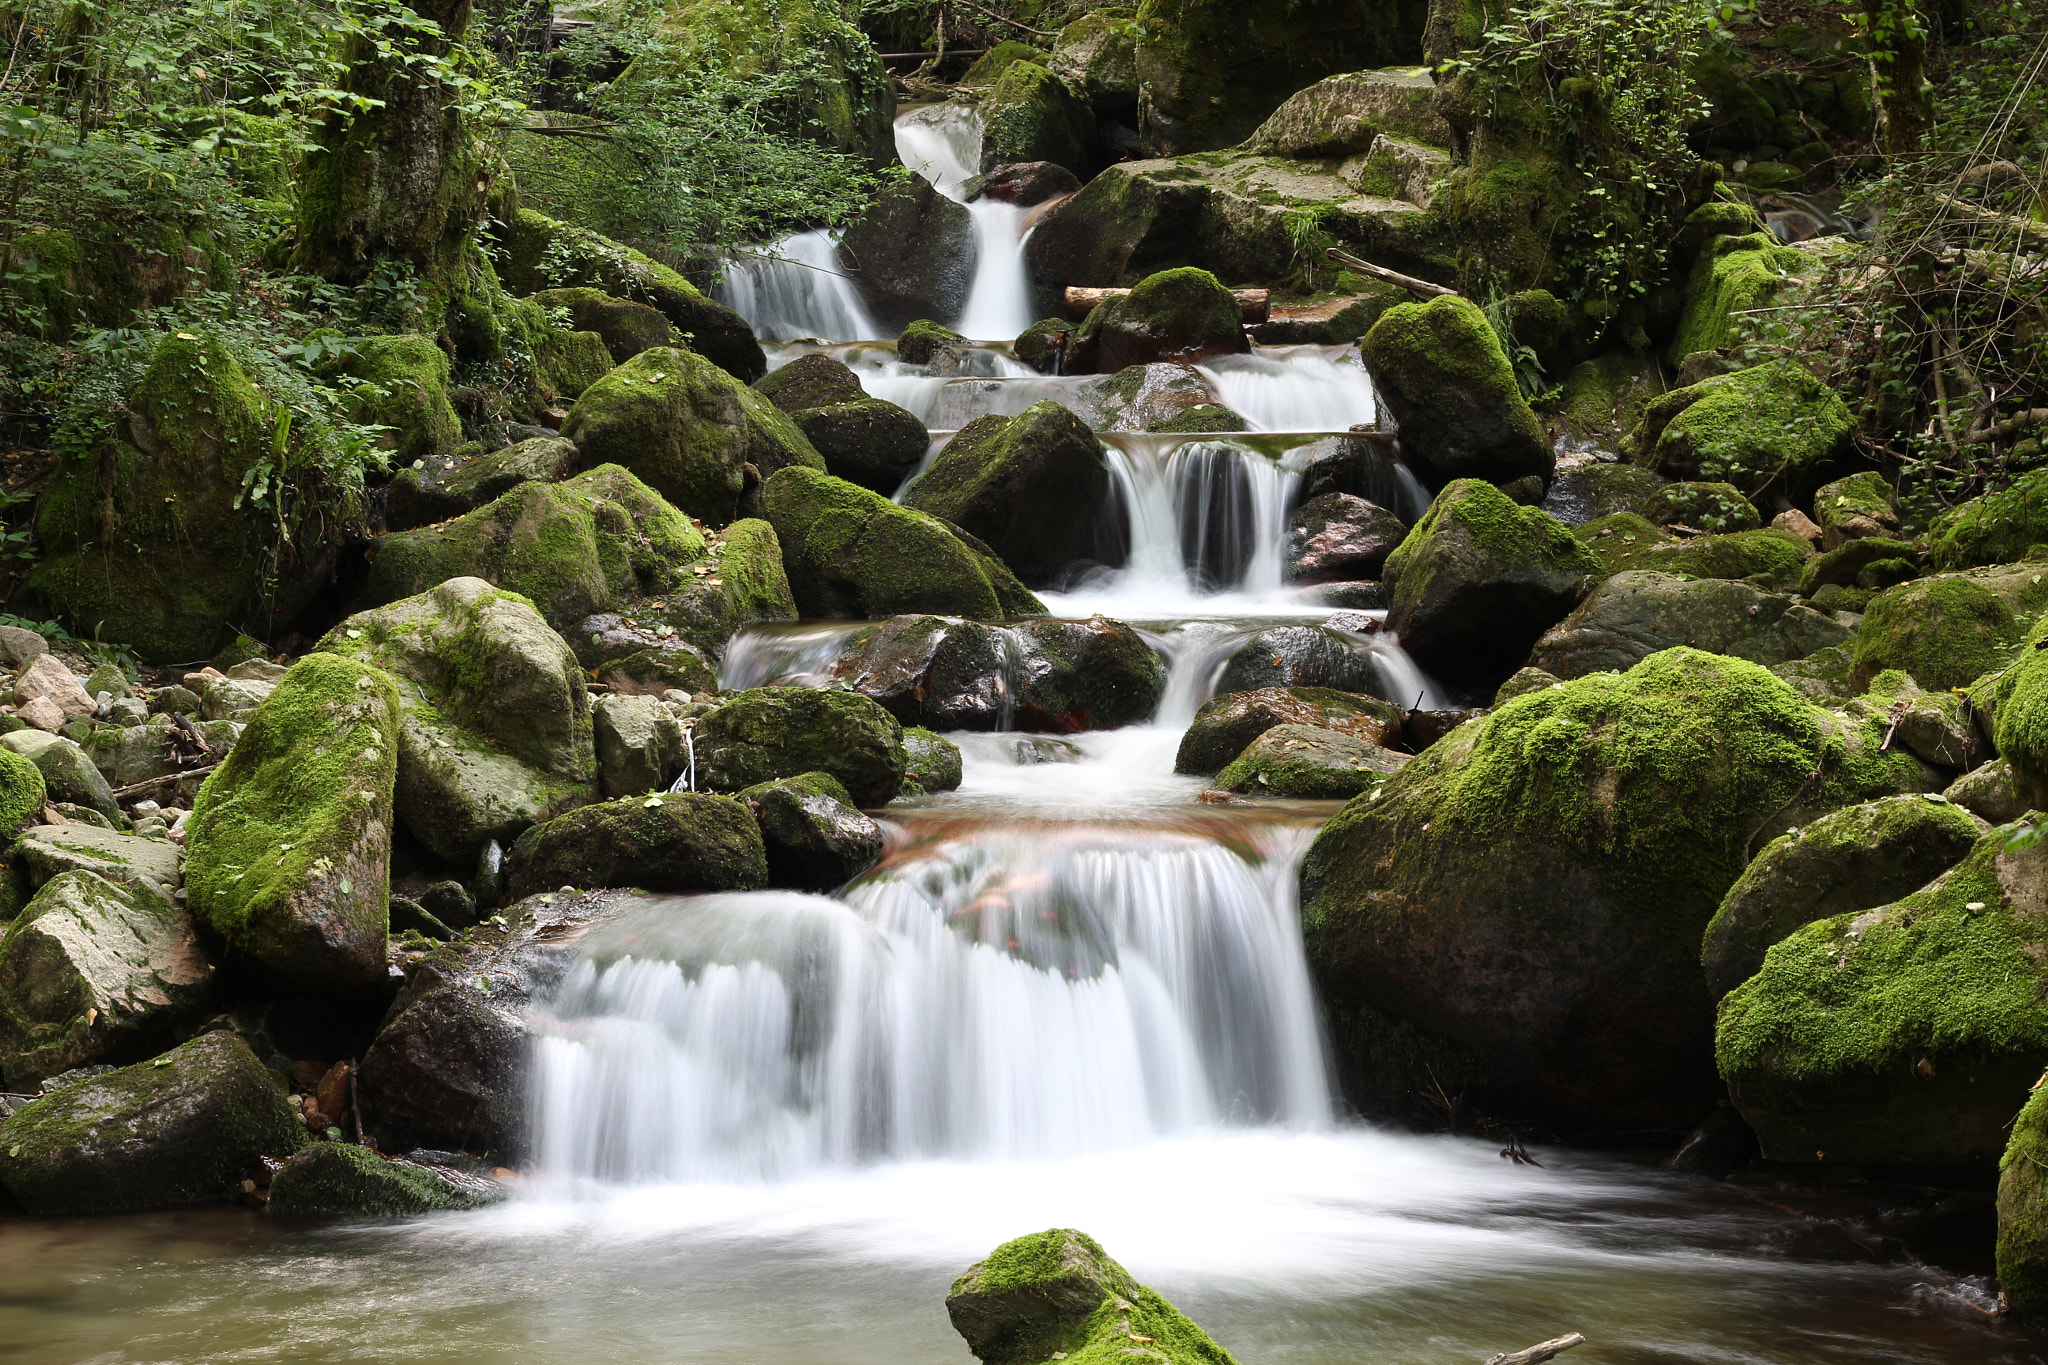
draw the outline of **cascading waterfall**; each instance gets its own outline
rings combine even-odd
[[[729,261],[718,291],[720,299],[745,317],[758,337],[779,342],[810,338],[841,341],[876,336],[879,331],[854,283],[839,271],[836,236],[824,230],[814,230],[788,236],[766,251],[742,253]]]
[[[1331,1096],[1297,924],[1293,876],[1307,833],[1267,830],[1263,854],[1248,859],[1195,836],[1065,827],[948,839],[905,853],[832,899],[789,893],[755,893],[657,901],[599,931],[557,991],[535,1056],[535,1162],[543,1183],[785,1180],[816,1168],[885,1159],[1062,1158],[1234,1125],[1327,1126]]]

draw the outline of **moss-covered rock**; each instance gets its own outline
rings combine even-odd
[[[1923,687],[1942,690],[1964,686],[1983,674],[2006,665],[2022,637],[2021,625],[2002,601],[1975,581],[1962,577],[1943,577],[1910,582],[1879,594],[1868,606],[1854,642],[1854,682],[1859,690],[1886,669],[1902,669]]]
[[[508,890],[515,899],[567,886],[580,888],[635,887],[652,891],[692,892],[758,889],[767,884],[767,866],[760,830],[746,806],[730,797],[701,792],[662,792],[583,807],[529,828],[514,844],[508,858]]]
[[[1012,40],[1003,40],[983,52],[960,77],[957,84],[969,87],[985,87],[993,84],[1012,65],[1020,61],[1044,65],[1049,61],[1048,54],[1025,43]]]
[[[812,772],[759,784],[740,791],[739,798],[756,817],[766,849],[770,885],[828,893],[875,864],[885,843],[881,825],[858,810],[843,785],[826,773]]]
[[[1426,304],[1404,304],[1387,310],[1361,341],[1361,351],[1381,399],[1401,427],[1403,452],[1447,479],[1479,478],[1501,483],[1532,475],[1548,479],[1555,465],[1551,444],[1523,396],[1510,363],[1483,311],[1462,297],[1442,296]]]
[[[910,322],[902,329],[897,342],[898,357],[907,364],[931,364],[942,351],[949,347],[968,340],[957,333],[923,316]]]
[[[1373,788],[1407,762],[1410,756],[1342,732],[1318,726],[1282,724],[1265,731],[1217,774],[1212,785],[1221,790],[1257,797],[1316,799],[1347,799]]]
[[[634,356],[584,393],[563,424],[562,435],[577,444],[587,462],[623,465],[687,514],[720,526],[736,519],[749,465],[763,481],[785,467],[824,468],[824,461],[788,417],[759,394],[699,356],[677,348],[657,347]]]
[[[1216,404],[1203,402],[1190,405],[1174,415],[1151,418],[1145,423],[1144,431],[1158,433],[1183,433],[1190,434],[1243,431],[1248,429],[1248,423],[1241,415]]]
[[[1846,450],[1855,423],[1841,397],[1794,360],[1780,359],[1674,390],[1651,403],[1632,439],[1639,461],[1675,479],[1730,482],[1756,497],[1763,488],[1778,483],[1793,489],[1806,488]]]
[[[0,751],[0,847],[11,845],[17,833],[32,819],[39,819],[47,798],[47,789],[40,771],[32,761],[10,750]]]
[[[27,728],[0,737],[0,747],[27,758],[40,773],[47,801],[83,806],[113,821],[125,821],[125,816],[105,776],[79,744],[64,736]]]
[[[1567,526],[1576,527],[1623,513],[1642,516],[1666,481],[1653,472],[1627,463],[1592,462],[1558,470],[1540,506]]]
[[[639,301],[616,298],[596,288],[574,287],[538,291],[531,301],[546,307],[566,310],[573,330],[595,332],[602,340],[612,363],[619,364],[652,347],[671,345],[675,326],[657,307]]]
[[[1231,292],[1211,272],[1188,266],[1148,275],[1127,293],[1099,305],[1082,324],[1067,351],[1066,370],[1071,373],[1118,373],[1131,366],[1170,361],[1194,364],[1222,355],[1244,353],[1250,349],[1242,324],[1242,309]]]
[[[489,1182],[474,1177],[460,1182],[439,1168],[384,1155],[371,1148],[343,1142],[322,1142],[309,1145],[277,1170],[271,1180],[266,1212],[274,1216],[362,1217],[407,1215],[478,1207],[505,1198],[503,1191],[487,1188]]]
[[[822,457],[827,472],[887,496],[893,495],[922,460],[930,444],[929,431],[915,415],[893,403],[863,396],[852,400],[792,411],[792,419]]]
[[[1948,800],[1991,824],[2005,824],[2019,819],[2029,809],[2015,789],[2011,765],[2008,760],[1998,759],[1980,766],[1956,779],[1943,793]]]
[[[1542,510],[1518,506],[1488,482],[1462,478],[1446,487],[1386,563],[1383,575],[1395,592],[1386,625],[1400,635],[1404,647],[1427,671],[1449,678],[1498,680],[1514,670],[1536,639],[1570,612],[1603,573],[1599,561],[1568,529]]]
[[[1624,513],[1579,527],[1575,533],[1590,547],[1608,573],[1646,570],[1698,578],[1751,579],[1764,575],[1771,582],[1789,587],[1800,580],[1801,566],[1811,553],[1810,545],[1794,534],[1774,529],[1678,538],[1665,535],[1646,519]]]
[[[2021,560],[2031,557],[2038,546],[2048,546],[2048,468],[2024,473],[2007,488],[1963,503],[1934,520],[1925,537],[1932,563],[1938,568],[1956,569]]]
[[[1814,518],[1823,530],[1823,549],[1832,550],[1848,540],[1869,537],[1898,538],[1900,523],[1894,506],[1891,487],[1879,472],[1869,470],[1828,484],[1817,490],[1814,499]]]
[[[574,444],[559,437],[533,437],[494,452],[486,452],[478,442],[457,449],[451,457],[421,461],[418,468],[400,469],[387,490],[385,527],[390,531],[402,531],[458,517],[498,498],[525,482],[558,482],[571,476],[581,465],[581,456]]]
[[[351,420],[386,427],[382,442],[401,464],[449,455],[462,442],[461,426],[449,398],[450,362],[447,353],[429,337],[414,335],[375,335],[346,339],[343,352],[319,366],[320,377],[347,396]]]
[[[1531,665],[1566,679],[1601,671],[1625,670],[1660,650],[1683,645],[1768,665],[1780,665],[1849,642],[1852,632],[1824,613],[1746,583],[1725,579],[1684,579],[1665,573],[1643,570],[1621,572],[1597,586],[1577,608],[1537,641],[1530,654]]]
[[[574,653],[525,599],[473,578],[458,578],[419,596],[346,618],[316,648],[376,666],[396,679],[401,708],[394,810],[407,829],[438,856],[462,866],[471,865],[489,841],[507,843],[525,827],[592,799],[595,767],[588,694]]]
[[[690,564],[704,556],[705,540],[683,515],[627,469],[607,463],[563,483],[522,482],[486,506],[449,522],[380,538],[363,601],[376,606],[424,592],[452,578],[476,578],[528,598],[555,629],[567,631],[588,615],[612,611],[634,599],[667,595],[680,585]]]
[[[1455,135],[1435,107],[1435,86],[1425,69],[1399,68],[1345,72],[1325,78],[1294,93],[1262,123],[1245,144],[1253,150],[1294,158],[1341,158],[1367,152],[1383,133],[1437,147],[1451,147]]]
[[[958,789],[962,779],[962,755],[957,746],[930,730],[922,727],[906,726],[904,730],[906,765],[901,794],[906,796],[941,793]]]
[[[1805,562],[1800,571],[1800,591],[1807,596],[1815,596],[1821,588],[1830,584],[1848,586],[1857,584],[1864,571],[1873,565],[1896,559],[1910,560],[1915,552],[1911,545],[1878,537],[1869,537],[1844,542],[1834,549],[1814,556]]]
[[[1103,448],[1087,425],[1061,404],[1045,399],[1013,417],[989,415],[974,419],[951,440],[903,497],[903,505],[964,529],[990,547],[1026,584],[1043,587],[1062,582],[1081,566],[1122,563],[1122,529],[1113,501],[1110,468]]]
[[[70,872],[44,883],[0,937],[0,1074],[16,1093],[32,1093],[44,1079],[84,1064],[145,1056],[206,1006],[214,969],[185,914],[159,886],[147,883],[119,885],[87,872]]]
[[[1762,520],[1755,506],[1732,483],[1687,481],[1665,485],[1650,496],[1640,510],[1645,518],[1659,525],[1680,524],[1696,530],[1721,533],[1753,531],[1762,527]]]
[[[1406,1111],[1433,1083],[1485,1111],[1596,1125],[1689,1125],[1713,1107],[1712,1008],[1698,963],[1703,930],[1746,864],[1759,826],[1897,791],[1890,760],[1754,663],[1679,647],[1652,655],[1624,673],[1599,673],[1522,695],[1440,741],[1326,824],[1302,867],[1307,958],[1326,1005],[1346,1094],[1363,1106]]]
[[[305,1131],[276,1083],[241,1038],[229,1032],[209,1032],[155,1059],[62,1086],[18,1110],[6,1123],[0,1149],[0,1184],[28,1211],[45,1216],[129,1212],[221,1202],[239,1193],[239,1181],[260,1172],[262,1158],[288,1156],[305,1144]]]
[[[1582,441],[1598,441],[1605,450],[1619,450],[1624,438],[1640,424],[1647,404],[1665,391],[1667,384],[1653,354],[1619,348],[1579,363],[1566,373],[1561,392],[1545,406],[1556,413],[1567,432]],[[1609,510],[1634,510],[1616,506]]]
[[[303,987],[340,992],[382,980],[385,968],[393,790],[398,766],[400,711],[397,686],[383,671],[351,659],[316,652],[298,661],[255,714],[240,741],[200,789],[188,829],[187,902],[196,920],[235,948]]]
[[[1157,1293],[1139,1284],[1090,1237],[1073,1229],[1053,1229],[1004,1243],[954,1282],[945,1300],[949,1318],[983,1365],[1035,1365],[1057,1359],[1081,1365],[1106,1365],[1129,1354],[1132,1342],[1143,1343],[1147,1357],[1176,1365],[1235,1365],[1231,1356]]]
[[[1885,906],[1810,923],[1769,949],[1761,971],[1721,1002],[1716,1053],[1731,1096],[1758,1136],[1766,1159],[1988,1169],[2005,1148],[2005,1127],[2048,1061],[2048,1018],[2038,1005],[2048,977],[2044,972],[2048,846],[2011,849],[2009,827],[1984,835],[1962,862],[1922,889]]]
[[[1095,169],[1095,118],[1087,102],[1048,66],[1020,60],[1005,67],[982,101],[983,127],[980,168],[985,173],[1007,164],[1049,161],[1083,177]]]
[[[2048,1319],[2048,1087],[2037,1083],[2013,1122],[2011,1138],[2001,1159],[1997,1203],[1996,1270],[2001,1291],[2011,1309],[2030,1320]]]
[[[1834,811],[1766,845],[1727,894],[1706,931],[1701,954],[1711,996],[1718,1000],[1757,973],[1769,947],[1807,923],[1885,905],[1922,887],[1968,855],[1983,830],[1982,823],[1956,804],[1924,794],[1895,796]]]
[[[503,253],[500,270],[506,289],[521,296],[556,287],[593,287],[612,297],[646,302],[665,314],[690,349],[746,383],[766,373],[766,358],[746,321],[731,309],[704,296],[680,274],[632,248],[523,207],[497,229]]]
[[[1041,621],[1006,628],[948,616],[903,615],[869,628],[850,640],[832,669],[836,680],[878,703],[907,726],[921,724],[946,730],[1016,729],[1062,733],[1127,725],[1150,715],[1164,688],[1164,666],[1139,634],[1123,623],[1098,617],[1085,621]]]
[[[1710,237],[1697,256],[1686,292],[1686,307],[1666,354],[1674,366],[1692,353],[1716,351],[1736,340],[1737,316],[1772,304],[1786,278],[1804,274],[1813,264],[1806,254],[1781,246],[1771,234],[1759,232],[1741,236]],[[1744,213],[1753,222],[1753,213]]]
[[[893,503],[878,494],[810,468],[788,468],[770,478],[764,492],[765,517],[777,534],[790,590],[804,616],[873,619],[905,613],[928,612],[986,618],[1043,613],[1044,608],[995,555],[933,517]]]
[[[180,333],[159,341],[140,380],[126,397],[127,415],[100,449],[59,462],[36,513],[37,538],[43,554],[26,583],[28,593],[66,620],[81,637],[123,642],[148,662],[207,659],[238,627],[264,634],[296,617],[332,564],[321,526],[336,527],[357,508],[336,506],[312,487],[310,471],[284,475],[287,484],[260,507],[246,497],[245,482],[270,455],[273,429],[268,399],[249,378],[224,343],[213,336]],[[298,530],[291,556],[272,561],[278,542],[275,508],[281,504],[342,514],[311,518]]]
[[[861,808],[884,806],[900,790],[907,762],[900,723],[871,698],[835,689],[788,687],[754,689],[735,694],[699,720],[694,735],[700,783],[717,791],[740,791],[768,781],[822,772],[840,783]]]
[[[1203,705],[1179,742],[1174,771],[1205,776],[1219,771],[1245,751],[1261,735],[1279,726],[1316,727],[1343,734],[1376,747],[1389,747],[1399,735],[1405,712],[1401,707],[1372,696],[1311,687],[1260,688],[1219,695]]]
[[[1084,15],[1060,29],[1050,56],[1050,66],[1100,115],[1118,115],[1126,122],[1134,122],[1139,92],[1134,39],[1127,19],[1119,14],[1106,12]]]

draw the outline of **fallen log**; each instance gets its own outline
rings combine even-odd
[[[1487,1361],[1485,1365],[1540,1365],[1560,1353],[1584,1343],[1585,1339],[1580,1333],[1571,1333],[1516,1352],[1496,1354]]]
[[[1331,247],[1325,253],[1330,259],[1347,268],[1402,287],[1422,297],[1457,296],[1459,291],[1411,276],[1371,263],[1335,247]]]
[[[1098,305],[1111,299],[1126,296],[1132,291],[1128,288],[1092,288],[1068,286],[1063,293],[1068,318],[1081,321]],[[1263,288],[1232,290],[1239,304],[1243,323],[1248,326],[1266,323],[1270,313],[1270,291]]]

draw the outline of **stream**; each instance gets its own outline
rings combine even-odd
[[[1051,1226],[1080,1227],[1249,1365],[1449,1365],[1579,1330],[1575,1364],[2021,1362],[2045,1359],[2035,1339],[1986,1315],[1988,1279],[1874,1254],[1841,1228],[1791,1212],[1763,1179],[1724,1182],[1658,1170],[1663,1154],[1538,1149],[1539,1166],[1505,1161],[1496,1141],[1384,1131],[1347,1116],[1331,1080],[1300,938],[1295,887],[1299,858],[1337,803],[1198,806],[1204,779],[1173,774],[1174,748],[1229,652],[1258,629],[1331,617],[1282,581],[1282,555],[1300,450],[1376,420],[1371,385],[1352,348],[1285,346],[1209,365],[1207,380],[1255,429],[1247,438],[1105,432],[1131,539],[1127,565],[1042,595],[1056,616],[1113,615],[1140,628],[1169,661],[1169,691],[1149,724],[1051,741],[1004,732],[958,735],[965,775],[959,791],[892,802],[885,861],[833,897],[767,892],[679,899],[596,930],[541,1015],[532,1100],[536,1153],[516,1199],[479,1212],[307,1228],[236,1208],[93,1220],[0,1220],[0,1360],[59,1362],[393,1361],[965,1364],[942,1302],[952,1279],[1002,1241]],[[1087,379],[1035,375],[1001,344],[1030,323],[1019,210],[985,203],[974,210],[977,278],[957,330],[979,339],[963,376],[900,363],[835,265],[830,235],[809,232],[732,272],[725,295],[772,345],[771,364],[825,348],[944,437],[982,413],[1014,413],[1045,397],[1087,409]],[[726,652],[723,687],[802,678],[827,668],[860,622],[753,627]],[[899,123],[899,147],[958,199],[979,138],[970,120],[912,114]],[[1440,692],[1390,638],[1358,635],[1386,697],[1434,706]],[[1411,521],[1428,496],[1390,456],[1383,500]]]

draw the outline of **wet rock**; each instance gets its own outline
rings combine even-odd
[[[317,648],[378,667],[396,679],[401,708],[394,812],[407,829],[438,856],[465,866],[493,839],[504,843],[529,825],[592,799],[596,773],[587,690],[574,653],[526,601],[475,578],[457,578],[419,596],[345,619]]]
[[[962,757],[958,747],[925,727],[906,726],[904,732],[906,767],[901,795],[935,794],[958,789],[962,778]]]
[[[1242,311],[1233,294],[1210,272],[1190,266],[1155,273],[1138,282],[1129,293],[1100,305],[1082,325],[1068,351],[1068,370],[1075,373],[1116,373],[1128,367],[1170,360],[1194,365],[1221,355],[1244,353],[1250,349],[1242,325]]]
[[[25,1106],[7,1120],[0,1148],[0,1183],[27,1211],[44,1216],[131,1212],[220,1202],[239,1192],[239,1181],[258,1171],[263,1156],[289,1156],[305,1144],[304,1130],[273,1079],[238,1035],[212,1031],[157,1058],[66,1085]]]
[[[1044,608],[995,555],[935,518],[895,504],[873,492],[811,469],[786,468],[768,481],[764,499],[766,517],[776,532],[794,601],[805,617],[876,619],[907,612],[932,612],[986,618],[1043,613]]]
[[[962,528],[983,542],[1028,586],[1047,586],[1065,579],[1076,565],[1121,564],[1124,550],[1121,524],[1112,514],[1108,460],[1093,432],[1067,408],[1046,399],[1014,417],[990,415],[975,419],[952,439],[906,493],[902,504]]]
[[[1379,685],[1379,673],[1370,654],[1345,634],[1322,627],[1288,626],[1260,632],[1226,658],[1214,686],[1219,695],[1271,688],[1308,688],[1363,693]]]
[[[1077,192],[1081,186],[1079,179],[1067,168],[1048,161],[1036,161],[996,167],[981,179],[980,197],[1030,207]]]
[[[950,353],[968,340],[961,335],[926,318],[918,318],[904,327],[898,339],[897,350],[899,359],[906,363],[934,366],[937,373],[953,373],[952,369],[944,365]]]
[[[318,652],[299,660],[256,715],[229,758],[199,791],[187,833],[189,905],[196,919],[234,947],[303,987],[334,991],[370,986],[384,977],[393,795],[399,762],[400,696],[391,676],[355,660]]]
[[[1411,493],[1413,479],[1404,480],[1384,440],[1332,436],[1290,452],[1283,467],[1300,471],[1297,495],[1303,504],[1330,493],[1342,493],[1362,498],[1403,516],[1418,497],[1426,505],[1427,493]]]
[[[1302,867],[1303,919],[1308,963],[1326,1005],[1345,1093],[1369,1111],[1411,1112],[1430,1080],[1486,1111],[1597,1126],[1690,1126],[1711,1109],[1718,1092],[1710,1048],[1714,1014],[1697,954],[1707,924],[1747,863],[1746,844],[1766,821],[1792,823],[1894,790],[1897,777],[1865,725],[1847,728],[1753,663],[1683,648],[1659,652],[1622,674],[1597,674],[1521,697],[1476,723],[1465,724],[1388,779],[1377,800],[1355,800],[1323,829]]]
[[[517,976],[497,970],[499,962],[434,957],[414,966],[364,1059],[358,1083],[361,1106],[382,1135],[399,1145],[431,1145],[456,1150],[493,1153],[514,1160],[524,1144],[526,1099],[524,1081],[529,1039],[520,1009],[527,997]]]
[[[858,810],[844,787],[827,773],[815,772],[760,784],[742,790],[738,796],[756,818],[766,850],[769,885],[800,890],[831,891],[875,864],[885,843],[881,826]]]
[[[1042,374],[1055,374],[1061,371],[1066,340],[1078,326],[1063,317],[1040,320],[1014,339],[1011,350],[1018,360]]]
[[[636,355],[589,388],[570,411],[560,434],[577,444],[587,465],[622,465],[684,513],[716,526],[738,519],[749,465],[764,479],[789,466],[822,469],[825,461],[788,417],[752,389],[690,350],[659,346]]]
[[[1224,432],[1236,432],[1248,430],[1249,424],[1242,416],[1216,404],[1203,402],[1191,405],[1170,416],[1148,420],[1144,428],[1147,432],[1200,434]]]
[[[788,687],[751,689],[731,696],[697,722],[694,739],[700,784],[718,791],[738,791],[772,780],[822,771],[841,783],[862,808],[882,807],[900,791],[906,764],[901,724],[869,697],[833,689]]]
[[[873,204],[845,226],[838,255],[844,271],[858,284],[878,324],[897,332],[916,318],[958,317],[965,311],[978,255],[971,217],[966,207],[939,193],[925,178],[914,174],[901,184],[884,190]],[[927,363],[904,355],[912,363]]]
[[[1834,811],[1766,845],[1728,892],[1705,933],[1702,959],[1712,997],[1721,998],[1761,970],[1767,949],[1807,923],[1885,905],[1921,888],[1967,856],[1984,826],[1961,807],[1930,795],[1898,795]]]
[[[528,829],[509,851],[508,891],[516,899],[566,885],[581,888],[633,887],[655,891],[710,891],[758,889],[768,883],[762,835],[747,807],[734,799],[703,792],[665,792],[583,807]]]
[[[1086,101],[1045,65],[1019,61],[1006,67],[982,100],[983,128],[979,169],[985,173],[1007,165],[1030,162],[1049,162],[1078,176],[1094,171],[1095,119]]]
[[[1714,1111],[1693,1130],[1667,1164],[1670,1170],[1721,1177],[1754,1157],[1757,1147],[1755,1135],[1733,1108],[1721,1108]]]
[[[986,1365],[1029,1365],[1060,1358],[1084,1360],[1108,1357],[1129,1342],[1147,1343],[1146,1354],[1170,1365],[1231,1365],[1231,1356],[1159,1294],[1139,1284],[1089,1236],[1072,1229],[1053,1229],[1005,1243],[955,1281],[945,1300],[949,1317],[973,1354]]]
[[[1395,593],[1386,623],[1421,668],[1450,680],[1502,678],[1519,666],[1536,639],[1571,612],[1601,575],[1598,561],[1566,528],[1541,510],[1519,507],[1490,485],[1475,479],[1462,479],[1445,488],[1386,564],[1383,574]]]
[[[1280,725],[1264,732],[1215,776],[1214,785],[1222,790],[1245,795],[1314,799],[1347,799],[1373,788],[1408,761],[1410,755],[1390,750],[1347,734],[1318,726]]]
[[[1403,304],[1386,311],[1361,341],[1361,352],[1379,395],[1400,426],[1403,456],[1448,479],[1483,479],[1501,484],[1530,474],[1548,480],[1556,460],[1541,425],[1523,397],[1512,368],[1482,310],[1461,297],[1442,296],[1427,304]]]
[[[1801,659],[1851,640],[1852,632],[1826,614],[1799,604],[1795,599],[1728,579],[1687,579],[1648,570],[1619,573],[1599,585],[1564,619],[1537,640],[1530,654],[1530,665],[1565,679],[1605,670],[1625,670],[1659,650],[1682,644],[1771,666]]]
[[[13,849],[13,859],[25,869],[32,889],[65,872],[87,871],[123,886],[146,880],[168,894],[178,883],[184,851],[176,844],[78,823],[34,826],[22,832]]]
[[[1394,514],[1364,499],[1344,493],[1327,493],[1299,505],[1290,518],[1289,580],[1303,584],[1378,578],[1386,559],[1406,536],[1408,527]]]
[[[214,969],[195,936],[190,919],[158,886],[143,881],[123,886],[86,872],[71,872],[47,881],[0,938],[0,1073],[14,1092],[33,1092],[44,1079],[84,1064],[142,1056],[204,1010]]]
[[[1166,670],[1163,661],[1131,626],[1099,615],[1083,620],[1024,621],[1011,629],[1023,645],[1014,661],[1017,690],[1016,724],[1022,729],[1069,733],[1140,723],[1152,716],[1166,687]]]
[[[637,695],[600,697],[591,708],[601,791],[609,799],[667,790],[684,765],[684,742],[681,722],[669,705],[657,696]]]
[[[1175,772],[1202,775],[1218,773],[1264,733],[1278,726],[1313,726],[1344,734],[1377,747],[1389,747],[1401,734],[1403,713],[1400,707],[1372,696],[1314,687],[1273,687],[1222,694],[1203,705],[1180,741],[1175,760]]]
[[[1906,583],[1881,593],[1869,603],[1854,640],[1852,680],[1860,689],[1879,673],[1896,668],[1907,673],[1924,688],[1943,690],[1965,686],[1981,675],[2005,666],[2021,642],[2022,626],[2004,602],[1978,582],[1958,575]]]
[[[1203,412],[1226,412],[1207,378],[1191,364],[1163,362],[1126,367],[1114,374],[1080,382],[1062,396],[1086,417],[1089,425],[1099,431],[1146,431],[1177,428],[1192,415],[1199,422]],[[1202,429],[1242,429],[1242,420],[1231,414],[1227,427],[1206,426]]]
[[[666,315],[648,304],[614,297],[597,289],[580,287],[543,290],[531,296],[534,302],[544,307],[566,309],[572,330],[594,332],[601,337],[613,363],[617,365],[650,348],[672,345],[673,327]]]
[[[1985,764],[1959,777],[1942,793],[1948,800],[1993,825],[2003,825],[2018,819],[2026,813],[2028,806],[2019,796],[2015,788],[2011,764],[2006,760],[2000,759]]]
[[[1757,1132],[1765,1159],[1989,1171],[2006,1147],[2006,1128],[2048,1062],[2048,1035],[2037,1004],[2048,983],[2042,925],[2048,918],[2048,846],[2009,847],[2010,830],[1994,829],[1956,866],[1916,892],[1884,906],[1812,922],[1775,945],[1759,972],[1722,1001],[1716,1037],[1718,1062],[1734,1103]]]
[[[849,368],[829,355],[806,355],[760,380],[755,387],[792,418],[824,459],[826,472],[885,495],[892,495],[923,458],[931,438],[918,417],[892,403],[868,397]]]
[[[1867,471],[1829,484],[1816,491],[1813,502],[1815,518],[1822,530],[1822,549],[1832,550],[1849,540],[1873,537],[1897,539],[1900,527],[1889,484],[1877,471]]]
[[[88,694],[77,676],[55,654],[43,653],[33,657],[13,680],[13,701],[18,707],[38,699],[48,699],[65,715],[90,717],[96,708],[93,698]]]
[[[23,730],[0,736],[0,745],[28,759],[41,773],[48,800],[86,807],[111,820],[126,820],[106,778],[82,748],[71,740],[37,730]]]
[[[1653,472],[1625,463],[1590,462],[1559,469],[1551,482],[1541,507],[1567,526],[1575,527],[1623,512],[1642,513],[1665,481]]]
[[[1441,148],[1453,146],[1452,130],[1435,108],[1435,86],[1426,71],[1413,68],[1393,68],[1385,70],[1359,71],[1330,76],[1292,95],[1261,124],[1248,141],[1250,149],[1293,158],[1336,159],[1366,152],[1383,133]]]
[[[272,1177],[266,1211],[275,1216],[363,1217],[404,1215],[479,1207],[506,1198],[506,1191],[489,1180],[401,1158],[389,1158],[369,1147],[342,1142],[313,1143],[284,1164]]]
[[[583,459],[574,443],[554,436],[528,438],[494,452],[466,446],[449,458],[423,460],[420,468],[401,469],[394,478],[387,495],[385,524],[390,531],[401,531],[459,517],[501,497],[523,482],[558,482],[571,476]]]

